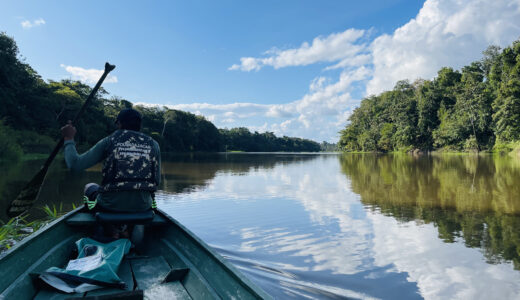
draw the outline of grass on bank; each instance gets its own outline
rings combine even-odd
[[[492,151],[493,153],[506,154],[520,154],[520,141],[510,142],[503,142],[497,141],[494,146]]]
[[[39,159],[46,159],[49,155],[49,153],[24,153],[21,158],[22,161],[34,160]],[[60,156],[60,154],[57,155]]]
[[[55,204],[51,206],[46,205],[40,209],[47,215],[44,219],[32,221],[31,222],[27,221],[29,215],[25,214],[12,218],[6,223],[0,221],[1,225],[0,230],[0,254],[8,250],[13,246],[22,240],[54,220],[68,212],[63,210],[63,206],[61,202],[57,208]],[[77,208],[73,202],[72,209]]]

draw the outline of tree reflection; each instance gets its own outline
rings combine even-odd
[[[505,260],[512,261],[516,269],[520,269],[520,226],[520,160],[507,156],[450,155],[414,156],[397,154],[393,155],[361,154],[346,154],[340,157],[341,168],[350,180],[352,191],[359,194],[364,205],[403,222],[413,221],[434,224],[438,230],[439,238],[448,243],[460,240],[468,247],[482,248],[488,263],[499,263]]]
[[[319,154],[272,153],[268,154],[232,153],[204,153],[166,154],[162,153],[162,180],[159,190],[164,193],[181,193],[186,192],[207,186],[218,173],[231,173],[235,175],[244,175],[252,171],[262,169],[271,169],[280,164],[289,164],[301,162],[317,158]],[[43,185],[39,198],[29,213],[29,219],[36,219],[45,217],[45,213],[40,208],[45,205],[58,207],[63,206],[64,210],[72,209],[73,204],[81,206],[84,184],[91,182],[101,182],[101,163],[83,172],[72,172],[67,169],[63,160],[57,160],[52,165]],[[14,199],[27,182],[41,167],[43,160],[28,160],[12,163],[3,161],[0,165],[3,174],[0,178],[0,220],[5,222],[9,219],[5,213],[6,208],[12,199]]]
[[[26,181],[22,180],[23,176],[23,170],[19,167],[23,164],[19,161],[13,162],[2,160],[0,163],[0,168],[2,171],[2,176],[0,176],[0,208],[2,208],[0,211],[0,220],[6,222],[8,219],[6,212],[6,209],[12,199],[16,197],[18,192],[22,189]]]
[[[291,164],[306,161],[318,157],[318,154],[297,154],[291,153],[265,154],[259,153],[255,154],[245,153],[193,153],[177,154],[162,154],[162,183],[159,189],[167,193],[180,193],[206,186],[218,173],[230,173],[236,175],[244,175],[251,171],[262,169],[272,169],[277,165]]]

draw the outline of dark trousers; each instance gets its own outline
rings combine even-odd
[[[84,191],[84,195],[87,196],[90,201],[94,201],[99,193],[100,185],[96,183],[89,183],[85,185]]]

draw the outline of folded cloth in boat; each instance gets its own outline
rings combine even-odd
[[[77,249],[79,254],[77,259],[70,260],[64,269],[55,267],[50,268],[40,275],[41,279],[55,288],[68,293],[83,292],[104,287],[108,287],[125,288],[125,283],[117,276],[117,272],[123,258],[130,250],[131,242],[127,239],[121,239],[108,243],[104,244],[88,238],[82,238],[76,242]]]

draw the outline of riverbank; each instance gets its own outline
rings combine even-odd
[[[45,219],[31,221],[27,221],[29,215],[27,214],[11,218],[8,222],[4,223],[0,227],[0,256],[16,244],[59,217],[65,214],[62,205],[58,208],[56,206],[50,207],[47,205],[40,209],[46,213]]]
[[[49,155],[49,153],[43,154],[45,153],[29,153],[27,154],[23,154],[21,158],[22,161],[33,160],[42,159],[46,159]],[[63,155],[58,155],[58,157],[62,156]]]
[[[397,154],[420,155],[445,154],[455,155],[480,154],[490,154],[507,155],[511,155],[520,156],[520,141],[514,142],[497,145],[493,149],[489,150],[480,150],[482,151],[473,150],[463,151],[443,148],[429,151],[427,150],[414,149],[412,150],[397,150],[385,152],[379,151],[341,151],[342,153],[361,154]]]

